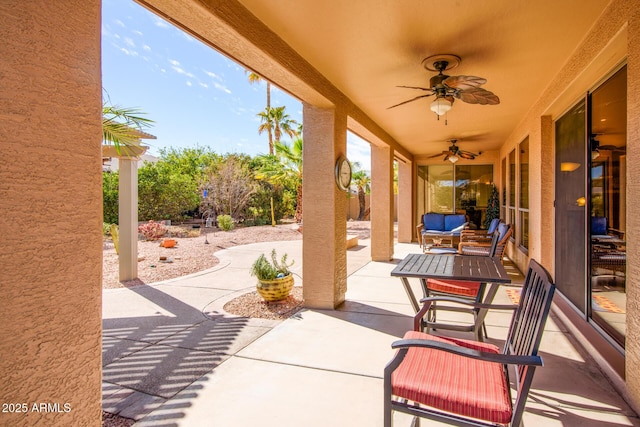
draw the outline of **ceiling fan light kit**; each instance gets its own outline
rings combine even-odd
[[[441,116],[447,113],[452,107],[452,103],[446,99],[444,98],[435,98],[437,99],[433,101],[430,106],[431,111],[432,111],[439,116]]]
[[[454,164],[459,160],[458,155],[457,157],[454,153],[454,155],[449,156],[448,160],[452,163],[454,163]]]

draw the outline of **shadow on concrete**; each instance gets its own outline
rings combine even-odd
[[[143,285],[129,289],[161,308],[155,315],[109,319],[103,319],[103,411],[124,417],[143,421],[135,425],[150,425],[164,427],[178,426],[177,421],[185,416],[183,410],[191,406],[190,401],[197,398],[199,385],[193,383],[207,375],[211,375],[214,369],[242,348],[268,331],[268,327],[252,326],[250,319],[221,315],[205,316],[201,311],[171,296],[152,286]],[[127,304],[125,292],[121,304]]]

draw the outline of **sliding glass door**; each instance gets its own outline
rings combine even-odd
[[[582,100],[556,122],[555,126],[556,140],[556,164],[555,171],[556,181],[555,196],[555,281],[559,290],[582,312],[586,314],[586,229],[585,225],[586,213],[586,113],[586,101]]]
[[[558,289],[589,319],[614,341],[624,348],[626,332],[626,160],[626,67],[625,65],[555,122],[556,165],[555,210],[555,279]]]
[[[493,165],[466,164],[460,165],[440,165],[418,166],[418,219],[423,214],[428,212],[449,213],[464,213],[476,227],[481,228],[484,222],[488,200],[491,194],[493,179]]]

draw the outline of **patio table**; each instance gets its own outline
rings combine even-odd
[[[439,254],[409,254],[391,271],[391,276],[400,277],[411,304],[416,313],[420,310],[420,306],[410,285],[409,278],[419,278],[424,295],[428,295],[426,280],[430,278],[449,280],[473,281],[482,283],[481,292],[487,283],[492,284],[483,302],[492,301],[501,283],[510,283],[511,279],[498,258],[479,256]]]

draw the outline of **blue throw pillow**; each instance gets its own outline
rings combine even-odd
[[[468,225],[468,222],[465,222],[465,223],[451,230],[452,235],[460,235],[461,231]]]

